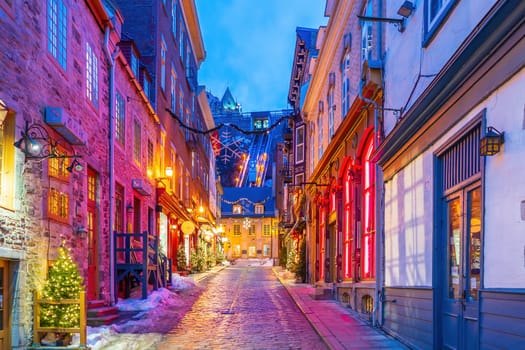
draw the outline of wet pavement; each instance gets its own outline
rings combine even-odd
[[[256,267],[234,265],[210,276],[201,282],[206,288],[190,310],[182,319],[175,328],[168,333],[163,342],[157,344],[157,350],[183,349],[327,349],[326,345],[297,306],[286,289],[277,278],[271,267],[260,266]]]

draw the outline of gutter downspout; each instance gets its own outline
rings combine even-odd
[[[114,231],[114,202],[115,196],[114,173],[114,140],[115,118],[114,112],[115,78],[115,62],[119,52],[118,47],[112,54],[109,48],[109,43],[110,27],[107,23],[105,26],[104,49],[109,67],[109,101],[108,105],[109,111],[109,135],[108,139],[109,143],[109,157],[108,161],[109,183],[109,192],[110,196],[109,201],[109,212],[108,214],[110,243],[109,241],[110,251],[110,301],[112,306],[116,303],[115,280]]]

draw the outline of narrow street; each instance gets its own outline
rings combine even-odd
[[[157,349],[326,349],[325,345],[295,304],[285,289],[274,274],[271,267],[256,266],[230,266],[202,283],[207,288],[195,303],[193,309],[186,314],[177,327],[170,331],[163,342],[157,345]]]

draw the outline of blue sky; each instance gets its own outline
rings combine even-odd
[[[206,86],[206,90],[220,98],[228,86],[234,97],[242,106],[244,112],[271,110],[289,108],[287,97],[294,50],[296,27],[316,28],[327,23],[328,18],[324,17],[325,0],[195,0],[206,53],[206,58],[199,69],[199,84]]]

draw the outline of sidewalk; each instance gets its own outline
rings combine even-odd
[[[314,288],[311,284],[297,283],[293,280],[283,278],[280,267],[275,267],[274,272],[297,305],[316,331],[331,350],[354,349],[411,349],[401,343],[380,330],[372,327],[362,320],[350,309],[344,307],[338,302],[334,300],[315,300],[310,296],[314,294]]]

